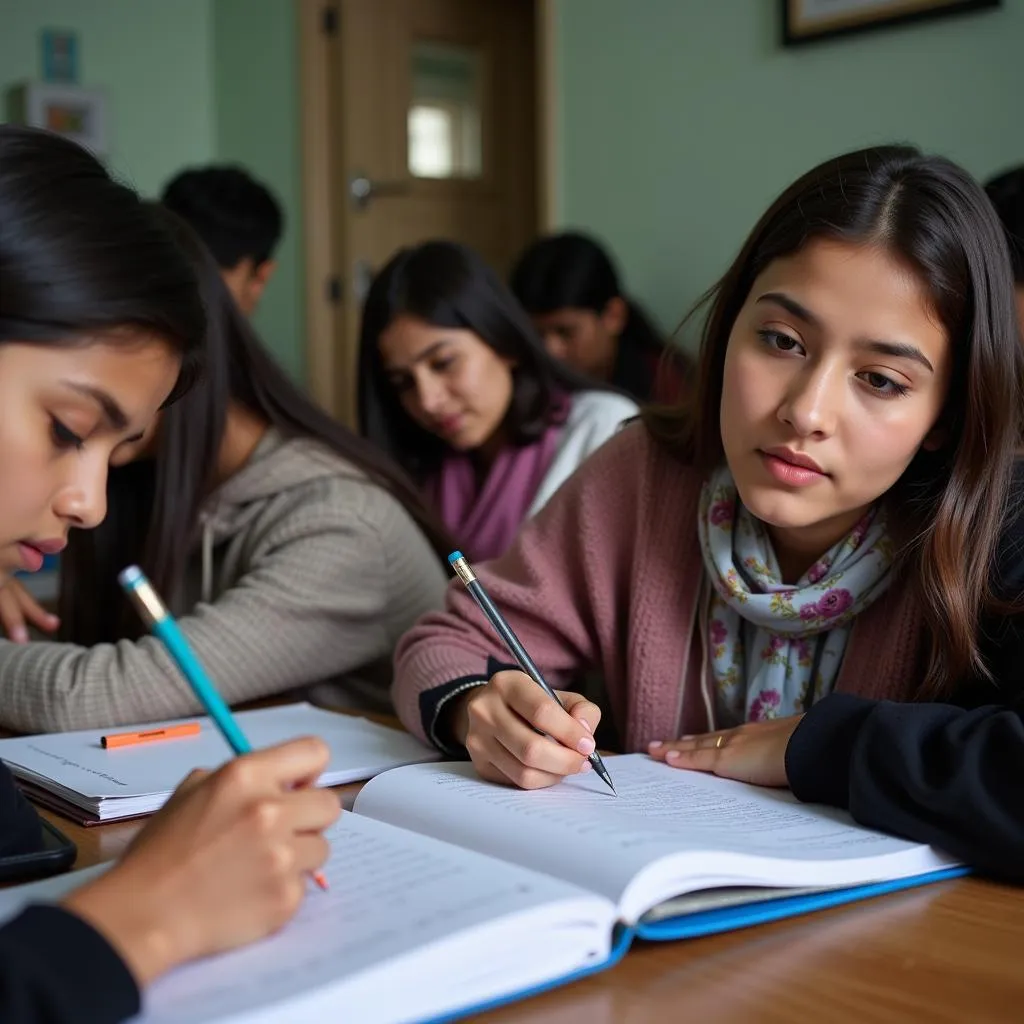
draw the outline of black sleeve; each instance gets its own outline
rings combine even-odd
[[[951,705],[877,702],[837,693],[813,706],[790,739],[786,757],[787,776],[797,798],[848,808],[855,819],[867,826],[939,847],[983,872],[1007,879],[1024,881],[1024,801],[1020,781],[1024,776],[1024,705],[990,705],[969,710]]]
[[[141,1005],[138,987],[124,963],[101,935],[78,917],[56,906],[40,905],[29,907],[18,917],[0,928],[0,1021],[7,1024],[119,1024],[138,1013]]]
[[[982,624],[979,647],[993,680],[967,679],[955,688],[950,704],[877,702],[835,693],[811,708],[793,734],[785,757],[790,786],[800,799],[847,808],[862,824],[941,848],[983,872],[1008,879],[1024,881],[1024,799],[1020,781],[1024,776],[1024,614],[989,615]],[[1024,475],[1017,471],[1013,509],[1001,539],[992,581],[997,598],[1020,607],[1024,604],[1024,503],[1020,499]]]

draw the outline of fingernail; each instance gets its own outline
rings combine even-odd
[[[28,634],[26,629],[22,627],[17,627],[12,630],[11,637],[14,642],[19,643],[28,643]]]
[[[593,729],[587,720],[582,718],[578,720],[580,723],[588,732],[593,733]]]
[[[584,737],[579,740],[577,744],[577,749],[582,755],[589,756],[595,749],[595,745],[594,740],[590,737]]]
[[[682,756],[682,752],[676,750],[672,750],[667,753],[666,758],[669,761],[678,761]]]
[[[590,760],[585,760],[581,766],[579,770],[579,774],[584,774],[592,770],[592,766]]]
[[[649,750],[652,750],[660,748],[664,745],[663,741],[656,741],[658,740],[649,742]]]

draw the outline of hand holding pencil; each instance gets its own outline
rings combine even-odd
[[[232,949],[274,932],[290,919],[305,896],[308,874],[321,866],[330,850],[322,831],[337,819],[341,809],[333,792],[310,787],[329,761],[329,750],[321,740],[307,737],[231,760],[214,773],[193,772],[140,833],[113,869],[69,895],[64,905],[107,937],[142,986],[179,963]]]
[[[615,791],[610,775],[597,751],[593,735],[601,716],[600,709],[580,695],[566,691],[553,691],[498,608],[494,605],[461,551],[449,555],[450,563],[522,671],[511,670],[497,673],[487,685],[473,688],[458,698],[453,710],[452,727],[457,739],[465,746],[480,776],[493,781],[509,782],[526,789],[545,788],[569,775],[594,770],[614,795]]]
[[[152,585],[138,566],[131,566],[119,573],[119,582],[143,620],[154,634],[163,644],[228,745],[237,756],[250,755],[253,748],[246,737],[174,619]],[[328,890],[328,884],[322,873],[313,869],[309,875],[322,890]],[[303,784],[311,786],[317,778],[315,774]]]

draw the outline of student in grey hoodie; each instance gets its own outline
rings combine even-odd
[[[112,467],[107,481],[108,515],[98,529],[73,531],[61,563],[60,618],[48,616],[14,580],[2,590],[8,636],[27,620],[60,637],[57,642],[0,642],[0,722],[26,733],[110,726],[200,713],[200,705],[160,643],[145,634],[115,581],[120,568],[138,562],[178,616],[183,631],[229,704],[286,694],[343,706],[386,710],[391,654],[398,639],[423,613],[443,605],[447,540],[410,481],[380,453],[315,407],[272,360],[230,298],[211,259],[188,227],[161,209],[198,263],[210,321],[206,378],[185,397],[164,411],[155,429]]]

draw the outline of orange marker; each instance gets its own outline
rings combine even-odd
[[[201,730],[200,722],[190,722],[146,731],[117,733],[101,737],[101,746],[107,749],[198,735]]]

